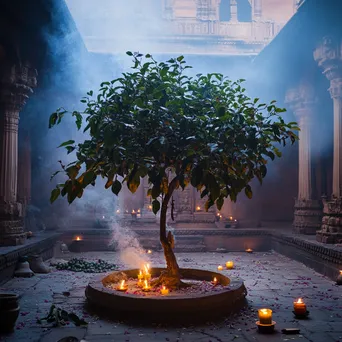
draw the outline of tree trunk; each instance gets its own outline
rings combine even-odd
[[[185,285],[185,284],[181,282],[181,278],[178,264],[175,255],[173,251],[173,237],[170,231],[167,237],[166,230],[166,222],[168,205],[174,191],[177,185],[178,181],[176,176],[171,182],[169,186],[168,192],[165,196],[162,202],[160,217],[160,241],[162,245],[167,266],[167,269],[160,276],[152,285],[156,286],[160,285],[164,285],[169,288],[179,288]]]

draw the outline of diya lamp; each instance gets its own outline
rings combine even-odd
[[[200,212],[201,211],[201,207],[199,206],[197,206],[196,209],[197,212]]]
[[[144,276],[142,270],[139,270],[138,279],[140,280],[144,279]]]
[[[214,285],[217,285],[218,283],[217,279],[218,278],[214,277],[211,283]]]
[[[222,271],[223,270],[223,266],[221,265],[220,265],[217,267],[218,271]]]
[[[151,211],[152,211],[152,205],[148,205],[148,210]]]
[[[233,221],[233,217],[231,215],[229,218],[230,221]]]
[[[144,282],[142,290],[145,292],[149,292],[151,290],[151,286],[149,285],[148,280],[145,279]]]
[[[135,210],[133,209],[131,213],[131,215],[133,219],[137,218],[137,214]]]
[[[305,318],[308,316],[309,312],[306,307],[306,305],[302,299],[303,298],[299,298],[298,300],[294,302],[294,312],[293,310],[294,315],[298,318]]]
[[[145,270],[144,279],[146,280],[150,280],[151,278],[151,274],[149,272],[149,264],[145,264],[147,265],[144,265]]]
[[[249,248],[245,250],[247,251],[245,252],[249,253],[253,253],[253,250]]]
[[[160,291],[161,295],[168,295],[169,293],[169,289],[168,289],[164,286],[163,285]]]
[[[118,291],[124,292],[128,290],[128,286],[125,282],[125,280],[122,280],[120,284],[117,288]]]
[[[141,218],[141,211],[139,208],[137,211],[137,218]]]
[[[337,277],[336,284],[338,285],[342,285],[342,270],[339,271],[339,276]]]
[[[70,250],[73,252],[80,253],[82,250],[82,248],[84,245],[83,241],[81,236],[76,236],[72,242],[70,246]]]
[[[232,261],[227,261],[226,264],[226,268],[229,269],[233,269],[234,267],[234,262]]]
[[[274,332],[274,328],[276,323],[272,319],[272,311],[273,310],[264,308],[258,310],[258,315],[259,321],[256,322],[256,325],[257,323],[259,333],[270,333]]]

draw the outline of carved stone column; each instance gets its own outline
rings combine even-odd
[[[252,13],[253,20],[258,21],[261,19],[262,15],[262,0],[252,0],[252,7],[253,15]]]
[[[32,90],[36,85],[36,71],[24,65],[11,65],[5,64],[2,68],[0,76],[0,245],[16,245],[24,243],[26,236],[23,231],[22,208],[17,199],[18,157],[18,130],[19,114]]]
[[[328,36],[324,37],[314,52],[314,58],[323,71],[323,74],[327,77],[330,82],[329,92],[333,101],[334,142],[333,165],[333,178],[332,199],[323,198],[324,210],[324,214],[322,224],[322,229],[316,235],[318,241],[326,243],[342,243],[342,196],[341,192],[342,188],[342,49],[342,39]]]
[[[230,0],[230,6],[231,16],[231,20],[229,21],[236,22],[238,21],[237,14],[237,0]]]
[[[316,104],[316,100],[313,89],[307,84],[303,84],[297,88],[294,88],[288,91],[286,97],[286,101],[297,118],[300,129],[299,136],[299,160],[298,183],[298,197],[295,201],[295,207],[293,227],[295,232],[303,234],[309,234],[314,235],[320,227],[322,214],[320,202],[312,197],[312,176],[311,153],[311,139],[310,139],[312,116],[314,115]]]

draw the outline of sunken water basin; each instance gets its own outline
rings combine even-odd
[[[117,318],[162,321],[192,321],[214,319],[240,310],[244,306],[247,291],[242,280],[237,278],[229,278],[219,273],[209,271],[193,269],[181,269],[182,279],[186,282],[194,282],[200,283],[204,281],[208,285],[216,276],[219,286],[209,286],[207,291],[191,292],[190,288],[183,291],[170,292],[167,296],[159,296],[159,292],[135,293],[130,291],[126,292],[121,292],[115,289],[123,275],[127,275],[129,285],[130,279],[136,280],[140,269],[134,269],[108,273],[106,276],[98,276],[90,281],[85,292],[89,304],[100,312],[106,312]],[[158,277],[165,268],[151,268],[152,279]],[[108,287],[113,284],[113,288]]]

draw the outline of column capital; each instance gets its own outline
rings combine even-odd
[[[24,64],[20,65],[16,64],[9,65],[7,62],[2,68],[0,72],[0,88],[2,89],[0,92],[0,106],[5,110],[7,115],[10,117],[12,112],[15,116],[17,115],[13,113],[18,113],[22,108],[25,104],[29,96],[33,91],[37,84],[37,71],[28,64]]]
[[[310,116],[318,101],[313,87],[308,83],[302,83],[295,87],[293,87],[287,90],[285,98],[285,102],[298,118]]]
[[[342,98],[342,40],[331,36],[325,36],[320,42],[317,46],[314,52],[314,58],[318,65],[323,71],[323,73],[331,83],[331,86],[329,90],[332,98]]]

